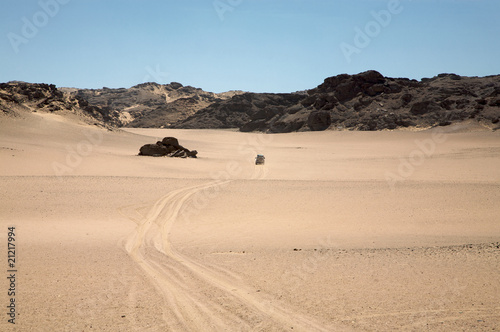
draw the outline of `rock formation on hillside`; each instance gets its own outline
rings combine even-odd
[[[146,144],[140,148],[139,155],[144,156],[151,156],[156,157],[165,156],[169,157],[190,158],[197,158],[197,150],[189,150],[180,145],[177,138],[173,137],[166,137],[161,141],[159,141],[155,144]]]
[[[128,88],[111,89],[107,88],[99,89],[68,89],[68,93],[75,95],[76,97],[87,101],[89,105],[108,109],[118,115],[121,126],[130,127],[145,127],[156,128],[167,127],[171,124],[184,119],[215,102],[224,100],[242,92],[232,91],[218,94],[204,91],[201,89],[188,86],[184,86],[179,83],[174,82],[164,85],[153,83],[144,83]]]
[[[380,130],[407,127],[417,127],[444,126],[471,118],[495,129],[500,128],[500,75],[484,77],[464,77],[453,74],[441,74],[435,77],[418,81],[405,78],[388,78],[375,71],[368,71],[355,75],[343,74],[325,79],[321,85],[310,90],[292,93],[246,93],[235,91],[217,94],[177,83],[162,85],[155,83],[140,84],[128,89],[93,89],[57,88],[53,85],[12,82],[0,84],[0,109],[5,114],[15,114],[16,110],[41,111],[64,113],[74,113],[102,125],[115,126],[169,128],[236,128],[245,132],[258,131],[276,133],[299,131],[317,131],[329,129],[342,130]]]
[[[178,125],[171,126],[175,128],[203,128],[207,129],[214,128],[239,128],[243,127],[243,131],[261,130],[260,121],[266,121],[287,112],[287,108],[297,104],[304,96],[296,94],[278,94],[256,93],[246,93],[241,95],[237,95],[228,100],[217,102],[200,111],[184,120]],[[291,132],[295,128],[290,128]]]
[[[4,115],[13,116],[19,116],[23,111],[32,112],[41,111],[62,114],[73,114],[79,116],[83,121],[94,124],[110,128],[119,125],[117,118],[119,116],[108,109],[90,105],[84,99],[72,96],[62,91],[52,84],[39,84],[14,81],[6,83],[0,83],[0,110]]]
[[[497,127],[500,120],[500,76],[478,77],[463,77],[453,74],[441,74],[433,78],[419,81],[402,78],[388,78],[375,71],[368,71],[355,75],[345,74],[327,78],[321,85],[304,93],[280,94],[246,94],[234,97],[228,100],[215,103],[173,126],[177,128],[238,128],[242,131],[284,132],[333,129],[372,130],[394,129],[404,127],[415,127],[442,126],[468,119],[475,119]]]

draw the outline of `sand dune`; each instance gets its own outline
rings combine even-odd
[[[75,119],[40,112],[17,118],[0,118],[0,165],[1,179],[0,222],[5,240],[8,226],[16,226],[17,264],[16,325],[9,324],[5,316],[0,322],[1,331],[292,331],[422,331],[491,330],[500,326],[500,259],[500,207],[500,134],[465,123],[447,127],[444,133],[431,129],[423,131],[364,132],[334,131],[268,135],[222,130],[181,130],[135,129],[127,131],[107,131],[78,123]],[[137,157],[139,147],[166,136],[176,136],[186,148],[199,150],[199,159]],[[258,152],[266,155],[266,166],[256,167],[252,162]],[[7,305],[6,283],[1,301]]]

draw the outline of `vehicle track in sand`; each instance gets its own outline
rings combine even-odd
[[[170,242],[170,233],[184,205],[197,192],[226,184],[231,181],[218,181],[176,190],[169,193],[155,203],[127,241],[126,248],[130,256],[151,278],[164,297],[167,306],[163,311],[163,318],[172,331],[270,331],[289,330],[293,327],[294,331],[332,331],[331,327],[327,327],[304,315],[272,302],[272,298],[262,293],[257,293],[232,273],[201,263],[177,251]]]

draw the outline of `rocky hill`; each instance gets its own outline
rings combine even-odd
[[[244,132],[255,131],[281,133],[297,131],[340,130],[378,130],[414,127],[444,126],[469,119],[473,119],[494,129],[500,128],[500,76],[478,77],[464,77],[453,74],[441,74],[432,78],[417,80],[385,77],[376,71],[369,71],[355,75],[345,74],[327,78],[321,85],[310,90],[292,93],[273,94],[269,93],[246,93],[235,91],[217,94],[177,83],[162,85],[155,83],[140,84],[127,89],[90,89],[58,88],[50,84],[36,84],[21,82],[0,83],[0,114],[15,115],[21,111],[39,111],[76,114],[89,122],[109,127],[198,128],[238,128]]]
[[[154,83],[144,83],[129,88],[111,89],[107,88],[99,89],[61,89],[66,92],[81,100],[85,100],[90,105],[105,109],[112,113],[116,113],[121,126],[132,127],[167,127],[171,124],[183,120],[196,112],[216,102],[225,100],[242,92],[232,91],[218,94],[204,91],[200,89],[173,82],[165,85]]]
[[[33,112],[54,112],[60,114],[75,114],[87,122],[109,127],[167,127],[172,123],[180,121],[200,110],[216,102],[226,100],[243,92],[231,91],[217,94],[177,83],[162,85],[155,83],[146,83],[137,85],[130,88],[111,89],[107,88],[97,89],[59,88],[52,84],[29,83],[16,81],[5,83],[0,83],[0,110],[3,115],[18,116],[24,111]]]
[[[65,93],[52,84],[39,84],[14,81],[15,82],[0,83],[0,115],[15,117],[22,116],[22,112],[49,112],[67,115],[73,115],[85,122],[109,128],[115,127],[121,125],[118,120],[119,114],[106,109],[91,105],[83,99]]]
[[[373,130],[394,129],[404,127],[414,127],[443,126],[468,119],[474,119],[498,128],[500,119],[500,76],[478,77],[463,77],[453,74],[441,74],[435,77],[419,81],[402,78],[388,78],[373,70],[355,75],[345,74],[327,78],[321,85],[304,93],[278,94],[257,94],[251,93],[235,96],[228,100],[219,101],[173,125],[174,128],[238,128],[242,131],[259,131],[279,133],[297,131],[336,129]]]
[[[299,94],[280,94],[258,93],[246,93],[244,94],[235,96],[228,100],[217,102],[201,110],[184,120],[172,126],[174,128],[186,128],[190,129],[201,128],[239,128],[246,131],[257,130],[266,130],[264,126],[253,125],[256,121],[258,124],[261,119],[267,120],[275,118],[293,111],[293,107],[303,99],[305,95]],[[289,132],[297,129],[295,128],[290,128]],[[270,126],[274,125],[271,122]]]

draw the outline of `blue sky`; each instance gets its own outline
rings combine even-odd
[[[495,0],[211,0],[41,0],[2,1],[0,17],[0,82],[15,80],[50,83],[60,86],[85,88],[128,87],[148,81],[162,83],[177,82],[215,92],[238,90],[261,92],[289,92],[312,88],[323,82],[324,78],[343,73],[355,74],[370,69],[378,70],[385,76],[414,78],[431,77],[439,73],[450,72],[468,76],[500,75],[500,1]]]

